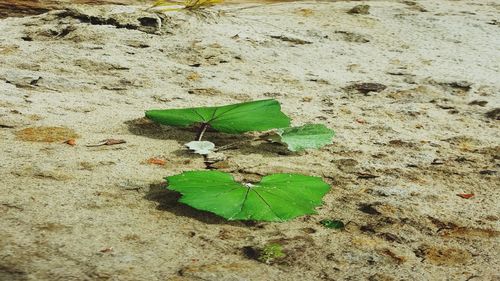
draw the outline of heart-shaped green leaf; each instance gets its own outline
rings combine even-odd
[[[146,111],[146,117],[156,122],[161,124],[182,127],[190,126],[197,123],[206,124],[218,131],[227,133],[236,134],[251,131],[260,131],[289,126],[290,120],[284,113],[280,111],[281,108],[279,102],[275,100],[262,100],[215,107],[203,107],[179,109],[155,110]]]
[[[168,189],[180,192],[182,196],[179,201],[200,210],[212,212],[229,220],[285,221],[306,214],[316,214],[314,208],[322,203],[322,198],[331,188],[321,178],[296,174],[275,174],[263,177],[259,183],[253,184],[242,184],[234,181],[233,177],[229,174],[217,171],[189,171],[178,175],[167,177]]]
[[[334,131],[328,128],[322,124],[306,124],[306,125],[295,127],[282,128],[277,130],[278,135],[281,137],[280,141],[287,144],[289,150],[294,151],[298,151],[311,148],[320,148],[326,145],[331,143],[333,138],[335,134]]]

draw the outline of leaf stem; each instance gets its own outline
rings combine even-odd
[[[201,127],[199,129],[196,137],[196,141],[201,141],[202,138],[205,132],[209,126],[209,124],[207,123],[202,123]]]

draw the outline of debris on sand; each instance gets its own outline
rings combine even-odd
[[[365,15],[369,14],[370,5],[356,5],[347,12],[350,14],[360,14]]]

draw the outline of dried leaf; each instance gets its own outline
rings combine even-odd
[[[122,139],[107,139],[103,140],[97,144],[89,145],[86,146],[88,147],[94,147],[106,145],[113,145],[126,143],[126,141]]]
[[[475,194],[471,193],[469,194],[457,194],[457,196],[458,196],[465,199],[469,199],[475,196],[473,195]]]
[[[146,162],[149,164],[153,164],[162,166],[166,164],[166,160],[160,158],[156,158],[152,157],[154,158],[149,158]]]
[[[64,142],[64,143],[69,145],[71,146],[75,146],[76,144],[76,140],[74,139],[69,139]]]
[[[112,145],[126,143],[126,141],[121,139],[108,139],[105,141],[105,145]]]
[[[113,251],[113,247],[107,247],[109,248],[104,248],[100,250],[99,251],[99,252],[104,253],[112,252]]]

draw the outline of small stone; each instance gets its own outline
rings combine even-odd
[[[453,82],[447,83],[447,85],[453,88],[459,89],[465,91],[469,91],[471,89],[472,83],[465,81],[457,81]]]
[[[347,12],[350,14],[361,14],[365,15],[369,14],[370,5],[356,5]]]
[[[489,102],[482,100],[475,100],[473,101],[472,101],[468,104],[471,105],[477,105],[483,107]]]
[[[212,163],[224,161],[228,158],[222,153],[211,152],[206,155],[206,160],[204,161],[208,163]]]
[[[364,213],[372,215],[379,215],[381,214],[378,210],[374,208],[374,204],[360,204],[358,210],[359,210]]]
[[[341,34],[344,41],[354,43],[366,43],[370,42],[370,40],[367,36],[356,33],[345,31],[335,31],[336,34]]]
[[[444,160],[436,158],[437,159],[434,159],[431,163],[431,165],[441,165],[445,164]]]
[[[210,163],[206,162],[208,163],[210,168],[217,169],[229,169],[230,167],[228,161],[219,161],[221,162]]]
[[[357,83],[348,87],[356,90],[361,93],[366,95],[371,92],[380,92],[386,89],[388,87],[384,85],[379,83]]]
[[[407,5],[410,10],[412,10],[422,12],[428,12],[428,10],[416,2],[414,1],[403,1],[403,3]]]
[[[496,120],[500,120],[500,108],[496,108],[494,109],[489,111],[485,113],[485,116],[488,118]]]
[[[188,90],[188,94],[192,95],[201,96],[217,96],[222,95],[222,92],[214,88],[195,88],[197,89],[192,89]]]

